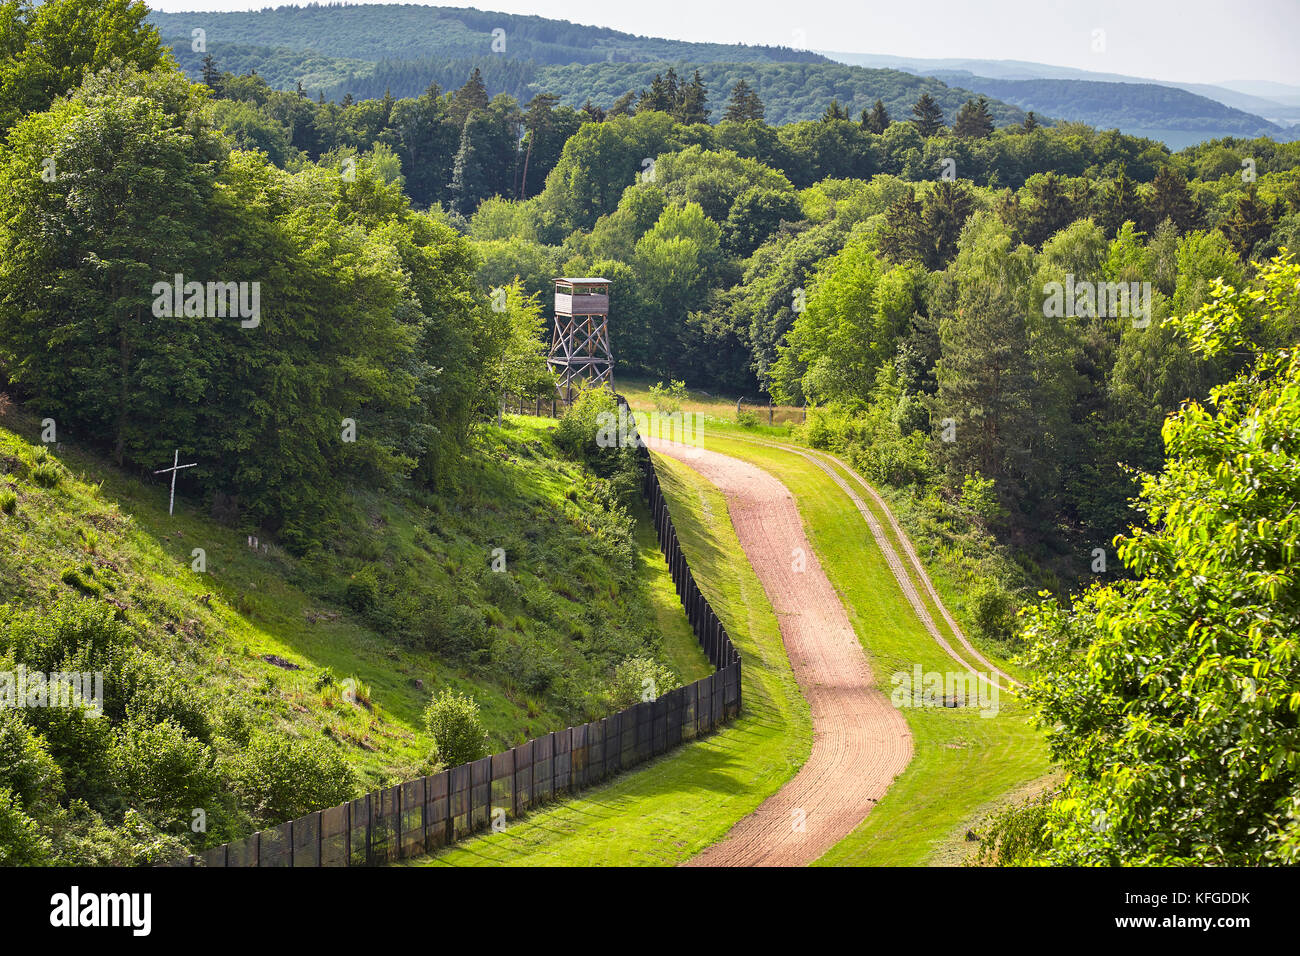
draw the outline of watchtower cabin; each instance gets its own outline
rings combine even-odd
[[[548,365],[560,378],[558,385],[559,393],[569,402],[583,386],[605,386],[613,390],[612,373],[613,362],[608,326],[609,280],[602,278],[579,278],[564,277],[555,279],[555,323],[552,343],[548,357]]]

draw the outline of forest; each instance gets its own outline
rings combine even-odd
[[[1294,860],[1300,846],[1295,777],[1294,610],[1296,408],[1297,266],[1286,250],[1300,248],[1300,144],[1225,138],[1173,153],[1155,141],[1040,118],[937,83],[883,70],[890,88],[817,87],[819,118],[789,122],[766,104],[800,82],[798,64],[757,64],[751,72],[602,63],[573,72],[519,75],[544,87],[525,101],[497,93],[469,59],[415,95],[328,98],[272,88],[260,73],[229,71],[211,54],[190,83],[137,1],[54,2],[0,7],[0,371],[8,393],[94,441],[121,467],[143,469],[172,458],[171,434],[195,435],[191,451],[210,464],[198,487],[242,528],[274,535],[293,553],[311,554],[346,517],[345,489],[412,482],[437,495],[466,464],[471,433],[494,414],[499,394],[547,391],[536,300],[557,274],[610,278],[617,373],[809,407],[807,441],[843,454],[867,477],[909,500],[929,556],[972,589],[978,638],[1036,662],[1035,696],[1074,790],[1006,824],[1003,860],[1076,863]],[[236,321],[157,317],[151,307],[156,277],[260,283],[263,321],[256,335]],[[1170,797],[1179,730],[1163,701],[1146,737],[1114,715],[1161,673],[1177,714],[1198,714],[1196,780],[1214,796],[1214,815]],[[1110,285],[1150,294],[1073,298],[1064,311],[1045,306],[1052,289]],[[1107,769],[1119,753],[1161,772],[1135,782]],[[1237,703],[1254,652],[1277,660]],[[1214,764],[1226,733],[1249,729],[1227,768]],[[1144,807],[1165,807],[1155,828],[1119,795],[1140,791]],[[88,639],[115,646],[114,624],[94,618]],[[1226,656],[1226,673],[1205,671],[1204,641]],[[0,775],[0,790],[36,794],[40,786]],[[1241,431],[1254,459],[1242,467],[1234,442]],[[40,743],[14,730],[26,753]],[[351,421],[356,440],[334,440]]]

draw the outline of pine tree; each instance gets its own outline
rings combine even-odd
[[[1120,173],[1101,193],[1094,215],[1095,220],[1109,238],[1113,238],[1127,220],[1141,225],[1145,213],[1135,183],[1127,176],[1126,170],[1122,169]]]
[[[1194,228],[1199,219],[1199,209],[1183,175],[1174,167],[1166,165],[1157,171],[1147,202],[1146,224],[1149,230],[1153,230],[1166,220],[1171,221],[1180,234]]]
[[[221,74],[216,65],[215,60],[212,54],[208,53],[203,57],[202,64],[202,80],[204,84],[215,93],[220,94],[220,82]]]
[[[451,121],[458,126],[463,126],[470,114],[487,108],[489,101],[487,90],[479,68],[475,67],[466,84],[453,94],[449,114]]]
[[[589,98],[583,106],[581,111],[586,118],[586,121],[599,123],[604,121],[606,117],[606,111],[597,105]]]
[[[879,243],[881,255],[888,260],[897,263],[913,260],[925,263],[929,257],[922,217],[922,204],[916,199],[914,187],[908,186],[905,192],[886,210],[884,226],[880,234]]]
[[[1026,113],[1022,126],[1022,131],[1026,133],[1032,132],[1041,126],[1033,110]]]
[[[822,122],[828,122],[838,120],[849,120],[848,110],[841,106],[837,99],[832,99],[822,117]]]
[[[993,119],[989,110],[986,98],[980,97],[978,101],[971,99],[964,104],[953,126],[954,135],[964,138],[972,138],[981,139],[989,137],[992,133],[994,128]]]
[[[671,112],[675,105],[675,82],[672,93],[662,75],[656,74],[648,90],[641,90],[636,107],[636,113],[653,111],[666,112]]]
[[[681,89],[680,101],[674,114],[679,121],[684,124],[702,124],[707,123],[710,110],[706,108],[707,96],[707,90],[702,80],[700,73],[696,70],[692,81]]]
[[[929,258],[925,262],[927,268],[933,271],[944,268],[956,255],[961,232],[974,208],[974,200],[970,191],[964,186],[945,180],[935,184],[925,201],[922,223]]]
[[[765,108],[761,100],[744,79],[740,79],[734,86],[723,119],[736,122],[761,121],[765,118]]]
[[[629,115],[640,108],[637,102],[638,94],[634,91],[628,91],[617,99],[604,114],[607,119],[622,115]]]
[[[1026,440],[1034,431],[1033,381],[1030,363],[1030,344],[1024,313],[1016,297],[987,283],[967,283],[962,286],[958,308],[941,326],[941,356],[936,368],[937,392],[934,402],[935,420],[952,419],[955,440],[935,440],[931,446],[948,474],[949,486],[960,489],[965,478],[978,475],[991,480],[1004,504],[1014,504],[1024,492],[1032,462]]]
[[[1258,243],[1268,238],[1282,213],[1281,203],[1276,200],[1270,205],[1258,197],[1256,184],[1251,184],[1245,193],[1238,197],[1236,206],[1229,215],[1219,222],[1219,228],[1227,237],[1240,257],[1245,261],[1250,258],[1255,247]]]
[[[922,136],[927,138],[937,135],[944,127],[944,117],[941,109],[929,93],[924,92],[912,109],[915,125]]]
[[[891,120],[882,100],[878,98],[870,112],[864,111],[862,125],[870,132],[878,135],[884,133],[890,124]]]

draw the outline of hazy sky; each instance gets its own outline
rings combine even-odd
[[[963,57],[1026,60],[1182,82],[1266,80],[1300,85],[1300,0],[903,0],[583,0],[484,0],[478,3],[437,3],[536,15],[613,28],[637,34],[686,40],[806,46],[811,49],[921,57]],[[150,5],[163,10],[244,10],[279,5],[271,0],[154,0]],[[1104,52],[1094,52],[1094,30],[1104,30]]]

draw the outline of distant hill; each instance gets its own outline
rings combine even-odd
[[[1280,140],[1292,139],[1289,131],[1262,118],[1222,104],[1182,89],[1154,84],[1100,82],[1070,79],[1001,80],[961,73],[941,73],[937,76],[947,82],[964,84],[977,91],[1030,110],[1088,124],[1100,128],[1116,128],[1129,133],[1151,135],[1153,130],[1166,130],[1166,142],[1172,135],[1183,134],[1187,143],[1227,136],[1246,138],[1265,136]]]
[[[165,41],[183,40],[188,51],[192,29],[203,28],[210,49],[230,44],[312,52],[323,56],[371,61],[464,59],[497,55],[511,59],[546,64],[614,62],[697,61],[831,62],[816,52],[780,47],[701,43],[642,37],[610,29],[544,18],[457,8],[405,4],[329,5],[313,4],[301,7],[289,6],[252,12],[152,12],[149,17]]]
[[[874,68],[891,68],[922,75],[948,77],[957,82],[964,82],[975,76],[998,80],[1070,80],[1146,86],[1153,85],[1183,90],[1246,113],[1285,129],[1300,121],[1300,89],[1283,84],[1243,81],[1215,84],[1185,83],[1059,66],[1028,61],[961,58],[926,58],[820,51],[837,62]],[[1162,120],[1154,125],[1189,132],[1197,131],[1179,124],[1187,117],[1173,115],[1147,118]],[[1116,110],[1122,111],[1141,104],[1127,102],[1132,91],[1113,89],[1107,93],[1114,97]],[[1216,116],[1212,111],[1194,118],[1214,120]],[[1089,122],[1080,117],[1061,113],[1062,118]],[[1239,135],[1224,127],[1217,135]],[[1183,110],[1191,104],[1174,104]]]
[[[239,13],[151,13],[150,17],[190,77],[199,77],[204,54],[192,51],[192,29],[203,28],[207,47],[220,69],[237,74],[254,70],[275,88],[292,89],[299,82],[308,93],[337,100],[350,93],[354,99],[420,95],[432,82],[444,89],[460,87],[477,66],[491,94],[506,92],[524,103],[538,92],[556,93],[566,105],[580,106],[589,99],[605,107],[630,90],[640,90],[670,66],[687,78],[698,68],[710,94],[711,120],[720,120],[732,86],[742,77],[756,90],[766,106],[768,122],[776,124],[819,118],[834,98],[855,117],[881,98],[894,118],[906,118],[922,91],[931,93],[950,121],[963,103],[978,93],[896,70],[868,69],[837,63],[815,52],[781,47],[686,42],[645,37],[563,21],[466,9],[394,5],[286,7]],[[1025,112],[1010,103],[990,102],[990,110],[998,126],[1021,123]]]

